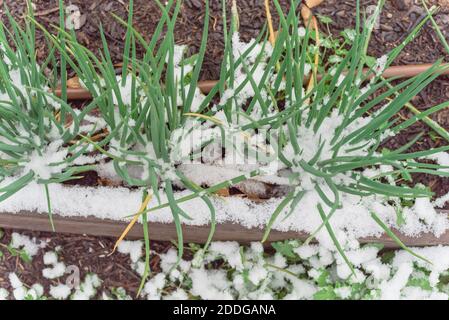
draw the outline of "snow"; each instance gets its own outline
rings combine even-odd
[[[424,232],[430,232],[440,236],[447,228],[449,224],[445,215],[432,210],[426,211],[426,221],[421,221],[419,214],[423,215],[420,201],[417,207],[403,209],[406,225],[396,226],[396,207],[385,203],[385,198],[378,196],[362,197],[344,194],[341,200],[342,208],[335,211],[331,223],[334,230],[344,229],[348,235],[356,237],[379,236],[384,232],[371,217],[372,210],[388,225],[397,228],[407,235],[416,236]],[[54,214],[70,217],[88,217],[95,213],[95,217],[102,219],[122,220],[129,221],[126,217],[138,211],[141,204],[143,191],[139,189],[131,190],[126,188],[100,187],[93,188],[75,187],[52,184],[48,186],[52,197],[52,208]],[[218,223],[232,222],[240,224],[247,228],[263,228],[282,199],[273,198],[260,203],[256,203],[248,199],[237,197],[224,198],[212,197],[211,200],[216,210],[216,219]],[[312,233],[321,225],[322,221],[315,209],[319,199],[315,193],[307,192],[301,203],[286,220],[278,219],[272,229],[283,231],[302,231]],[[24,210],[46,214],[47,210],[47,201],[42,195],[42,186],[33,182],[20,191],[4,201],[0,203],[0,212],[20,213]],[[179,204],[181,208],[193,218],[190,220],[182,219],[184,224],[195,225],[204,225],[210,223],[210,211],[206,204],[199,198]],[[152,212],[148,217],[150,222],[172,223],[173,218],[169,207]],[[334,246],[324,227],[316,236],[325,245],[329,247]],[[192,193],[188,191],[176,192],[176,199]],[[149,209],[159,204],[155,196],[149,204]],[[168,199],[161,193],[161,203],[165,203]],[[6,184],[12,181],[7,177],[0,185]],[[37,246],[33,244],[31,252],[36,252]]]
[[[415,203],[414,208],[418,217],[423,220],[429,225],[433,223],[435,218],[437,215],[435,210],[432,204],[428,198],[419,198],[414,201],[416,202]]]
[[[262,265],[256,265],[249,271],[248,278],[253,284],[257,286],[264,280],[265,280],[268,275],[268,272],[266,268]]]
[[[36,296],[37,297],[41,297],[44,293],[44,288],[41,284],[37,283],[36,283],[32,285],[31,288],[34,292]]]
[[[101,281],[96,274],[88,274],[80,285],[80,288],[77,288],[75,292],[72,297],[73,300],[88,300],[94,297],[97,291],[96,289],[100,286],[101,282]]]
[[[184,289],[177,288],[176,290],[169,295],[164,297],[164,300],[188,300],[188,296]]]
[[[238,58],[242,58],[244,54],[250,47],[254,45],[253,49],[248,54],[243,60],[245,60],[235,69],[234,82],[229,88],[239,88],[249,77],[246,73],[242,65],[243,62],[249,70],[254,70],[252,74],[252,79],[257,83],[259,83],[263,76],[266,65],[266,61],[272,51],[272,47],[270,43],[265,43],[265,48],[259,43],[255,44],[255,39],[252,39],[249,43],[245,43],[240,40],[240,36],[238,32],[235,32],[232,36],[232,49],[235,62]],[[240,107],[245,103],[247,99],[254,96],[255,92],[251,84],[251,80],[247,82],[235,97],[236,103],[236,107]],[[256,59],[260,56],[262,57],[257,65],[255,66]]]
[[[251,242],[250,247],[251,251],[255,254],[258,255],[260,255],[264,253],[264,249],[262,243],[258,242]]]
[[[193,97],[193,99],[190,106],[190,112],[196,112],[200,111],[200,107],[206,97],[200,90],[198,87],[195,87]],[[178,103],[178,107],[183,105],[183,101],[181,93],[182,93],[182,88],[183,87],[179,86],[179,93],[177,99]],[[184,88],[184,96],[187,98],[188,93],[190,89],[190,85],[185,85]]]
[[[231,300],[233,299],[232,295],[229,290],[229,284],[227,280],[227,276],[225,271],[221,270],[213,270],[197,269],[193,269],[190,274],[190,277],[192,281],[192,286],[191,293],[199,297],[204,300]]]
[[[11,271],[8,276],[10,284],[13,289],[13,295],[16,300],[24,300],[27,294],[27,290],[24,286],[22,282],[18,277],[16,273],[12,272]]]
[[[48,279],[55,279],[60,277],[64,275],[66,268],[65,264],[62,262],[57,262],[59,263],[54,264],[52,268],[44,268],[42,271],[43,276]]]
[[[273,259],[272,264],[280,268],[285,268],[287,266],[287,262],[286,258],[282,255],[280,253],[276,252]]]
[[[161,291],[165,285],[165,276],[163,273],[159,273],[156,275],[148,281],[144,287],[143,291],[145,295],[146,295],[148,300],[160,300],[161,298]]]
[[[243,268],[243,264],[241,255],[239,251],[239,244],[235,242],[213,242],[209,248],[210,252],[220,256],[226,259],[231,266],[232,267],[238,269],[236,270],[240,270]]]
[[[16,273],[9,273],[8,277],[12,288],[15,289],[22,287],[23,285],[22,281],[19,279]]]
[[[438,164],[442,166],[449,167],[449,153],[445,152],[439,152],[425,157],[425,159],[432,160],[436,162]],[[449,168],[442,168],[441,171],[448,172],[449,172]]]
[[[142,245],[143,245],[142,241],[134,241],[122,240],[119,244],[117,248],[117,251],[123,254],[129,254],[132,262],[135,263],[139,260],[142,255]]]
[[[436,199],[433,203],[436,208],[440,208],[444,207],[444,206],[449,200],[449,191],[448,193]]]
[[[305,245],[298,248],[295,248],[294,251],[297,254],[303,259],[307,259],[317,254],[319,250],[319,246],[317,245]]]
[[[57,263],[58,262],[57,255],[55,252],[51,251],[50,252],[46,252],[43,257],[43,261],[45,265],[53,265]]]
[[[449,272],[449,247],[441,246],[410,249],[436,263],[429,264],[403,250],[396,251],[392,260],[387,264],[382,263],[379,255],[380,247],[373,245],[365,245],[361,247],[351,244],[352,249],[345,251],[354,266],[356,275],[351,277],[351,272],[338,253],[318,245],[303,245],[296,241],[284,242],[284,246],[289,244],[300,260],[289,263],[279,251],[270,257],[265,256],[262,243],[254,242],[247,246],[241,246],[236,242],[212,242],[207,252],[199,250],[194,255],[203,257],[198,265],[182,259],[178,262],[176,249],[171,248],[166,254],[159,254],[162,272],[152,275],[145,285],[142,294],[145,299],[184,300],[193,298],[208,299],[232,299],[269,300],[276,299],[277,293],[282,291],[286,294],[284,299],[313,299],[322,288],[331,288],[338,299],[390,299],[445,300],[449,298],[446,289],[440,285],[439,276]],[[48,297],[55,299],[70,299],[83,300],[96,298],[101,281],[96,274],[88,274],[80,285],[73,291],[69,286],[60,283],[49,285]],[[43,286],[36,283],[29,287],[20,280],[16,273],[10,273],[8,277],[12,288],[12,298],[21,300],[46,298]],[[56,252],[45,252],[43,259],[46,264],[58,264]],[[125,299],[130,298],[123,289],[120,294],[110,295],[103,291],[102,299]],[[431,288],[415,286],[409,281],[413,279],[422,279],[430,284]],[[219,269],[209,269],[209,263],[224,260]],[[9,291],[0,289],[0,300],[9,298]],[[140,248],[138,243],[133,241],[125,245],[130,253],[133,246]],[[322,283],[323,272],[328,272],[328,278]],[[188,278],[191,282],[191,287],[183,280]],[[287,271],[285,272],[271,266],[276,266]],[[324,268],[321,260],[329,265]],[[362,291],[364,296],[359,296]]]
[[[160,266],[163,272],[165,273],[169,273],[178,261],[178,255],[177,251],[172,248],[171,248],[164,254],[160,254],[161,262]]]
[[[332,252],[327,249],[323,247],[320,247],[319,250],[319,260],[318,260],[320,267],[325,267],[333,263],[334,262],[334,258],[333,257]]]
[[[376,259],[379,250],[375,247],[371,246],[364,246],[366,247],[360,249],[354,250],[350,250],[346,252],[345,253],[350,262],[355,266],[359,266],[365,263],[367,263],[375,259]],[[339,258],[336,260],[342,263],[341,258]]]
[[[131,261],[131,267],[135,272],[141,276],[143,276],[145,269],[145,263],[139,259],[142,257],[142,251],[143,241],[134,241],[122,240],[117,247],[117,251],[123,254],[129,254]]]
[[[317,288],[311,281],[300,279],[291,275],[287,275],[286,278],[292,283],[293,287],[293,289],[291,293],[287,294],[283,299],[287,300],[311,299],[313,296],[318,290]]]
[[[432,272],[429,278],[431,286],[435,286],[438,280],[438,276],[443,272],[449,269],[449,247],[441,246],[434,247],[414,248],[410,248],[415,253],[424,257],[433,263],[430,265],[423,260],[401,251],[396,254],[393,261],[393,266],[398,268],[404,264],[410,264],[414,263]]]
[[[350,284],[362,284],[367,278],[367,276],[359,269],[357,269],[353,271],[355,272],[353,273],[356,274],[348,278]]]
[[[335,292],[339,297],[343,299],[347,299],[350,298],[351,294],[351,288],[349,287],[342,287],[335,289]]]
[[[433,292],[428,290],[424,290],[418,287],[406,287],[402,290],[402,294],[401,299],[412,300],[445,300],[447,301],[449,297],[447,294],[440,292]]]
[[[72,215],[67,210],[76,209],[72,213],[79,216],[88,216],[95,212],[95,215],[100,218],[111,218],[115,216],[116,220],[130,214],[138,209],[141,202],[141,193],[137,192],[133,192],[124,188],[110,188],[102,187],[96,188],[68,187],[52,183],[49,187],[52,203],[52,208],[55,214],[68,215]],[[14,212],[18,213],[22,210],[33,211],[43,213],[47,211],[46,199],[42,194],[42,185],[32,182],[23,189],[5,201],[0,203],[0,211],[5,212]],[[11,181],[8,178],[3,181],[6,184]],[[120,199],[117,202],[113,199]],[[135,206],[131,205],[134,201]],[[101,206],[103,209],[98,210]]]
[[[379,258],[377,258],[363,264],[363,266],[367,273],[371,274],[372,278],[378,280],[385,280],[389,278],[391,274],[391,269],[389,265],[383,264]]]
[[[235,93],[234,89],[230,88],[232,89],[227,89],[224,91],[218,104],[220,106],[224,106],[228,101],[234,97]]]
[[[336,85],[336,86],[340,86],[342,84],[346,77],[344,76],[346,75],[341,75],[343,74],[339,75]]]
[[[62,262],[58,262],[58,258],[56,252],[50,251],[51,252],[46,252],[43,257],[43,261],[45,265],[51,265],[51,268],[44,268],[42,271],[43,276],[48,279],[55,279],[60,277],[64,275],[66,268],[65,264]]]
[[[374,67],[375,72],[377,76],[380,76],[384,71],[388,60],[388,56],[386,55],[384,55],[382,56],[376,60],[376,63]]]
[[[13,295],[16,301],[17,300],[23,300],[25,299],[27,295],[27,291],[25,287],[18,287],[13,290]]]
[[[71,293],[71,288],[64,284],[59,284],[55,286],[50,285],[50,295],[54,298],[60,300],[64,300],[68,298]]]
[[[345,263],[339,263],[336,268],[336,272],[339,278],[347,280],[351,275],[351,270],[347,264]]]
[[[25,235],[22,235],[16,232],[12,233],[11,245],[13,248],[18,249],[22,248],[27,254],[30,258],[34,256],[38,253],[39,249],[45,246],[45,243],[41,242],[42,243],[38,244],[35,238],[31,238]]]
[[[385,281],[380,285],[381,295],[381,300],[396,300],[400,299],[401,290],[405,287],[411,274],[413,270],[411,263],[401,263],[398,268],[398,270],[391,280]]]
[[[122,85],[122,76],[116,76],[117,81],[118,85],[118,94],[113,89],[113,101],[114,105],[119,105],[119,103],[120,99],[122,103],[127,106],[130,106],[132,102],[131,98],[132,98],[131,90],[132,86],[132,76],[128,74],[125,78],[125,81]]]
[[[0,301],[7,300],[8,296],[9,296],[9,292],[5,289],[4,288],[0,288]]]
[[[24,288],[23,292],[25,292],[25,299],[30,299],[35,300],[39,299],[42,295],[44,290],[42,285],[40,284],[35,284],[28,290],[27,290]]]
[[[51,178],[55,174],[60,173],[67,166],[65,164],[54,165],[61,162],[66,158],[68,152],[67,148],[62,148],[63,142],[62,140],[57,140],[52,142],[45,148],[41,154],[36,150],[34,150],[25,164],[23,171],[25,174],[30,171],[34,172],[37,177],[47,180]]]
[[[12,272],[8,274],[9,282],[13,290],[12,294],[16,300],[23,300],[27,298],[30,298],[35,300],[42,296],[44,292],[44,287],[40,284],[36,283],[31,286],[29,290],[27,289],[19,278],[16,273]],[[5,299],[9,294],[6,290],[6,292],[0,289],[0,300],[2,300],[2,295]]]
[[[131,265],[134,271],[141,276],[143,276],[145,271],[145,263],[143,261],[139,261],[136,263]]]

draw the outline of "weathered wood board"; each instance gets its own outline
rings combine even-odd
[[[120,222],[109,220],[104,220],[92,217],[87,218],[77,217],[66,218],[55,215],[53,217],[56,231],[61,233],[84,234],[102,236],[118,237],[127,225],[125,222]],[[32,213],[28,212],[23,212],[18,214],[0,213],[0,227],[26,230],[51,232],[51,227],[47,216],[43,214]],[[237,241],[243,243],[247,243],[253,241],[259,241],[263,238],[264,229],[248,229],[238,224],[226,223],[217,225],[216,231],[214,235],[214,240],[219,241]],[[423,234],[419,237],[409,237],[396,233],[403,243],[408,246],[449,245],[449,231],[438,238],[431,234]],[[152,240],[167,241],[176,240],[176,230],[174,224],[153,223],[149,223],[149,235]],[[209,226],[193,226],[183,225],[184,241],[188,242],[205,243],[209,234]],[[273,230],[270,235],[269,241],[278,241],[288,239],[305,239],[309,236],[305,233],[291,232],[282,232]],[[388,248],[397,248],[398,246],[394,241],[386,235],[381,236],[383,237],[377,238],[370,237],[359,239],[363,243],[382,243]],[[143,231],[141,225],[136,225],[128,234],[128,239],[134,239],[143,238]]]

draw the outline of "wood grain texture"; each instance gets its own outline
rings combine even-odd
[[[104,220],[92,217],[87,218],[77,217],[66,218],[55,215],[53,216],[56,232],[76,234],[85,234],[99,236],[105,236],[118,237],[126,226],[126,223],[109,220]],[[26,230],[51,232],[51,228],[47,215],[34,213],[27,212],[23,212],[16,214],[0,213],[0,227]],[[240,225],[230,223],[218,224],[214,237],[214,241],[237,241],[243,243],[261,240],[264,232],[262,229],[248,229]],[[416,238],[405,236],[395,232],[405,245],[410,246],[449,245],[449,231],[438,238],[431,234],[423,234]],[[153,223],[149,223],[149,231],[150,239],[154,240],[165,241],[176,240],[176,232],[174,224]],[[191,226],[183,225],[184,242],[204,243],[207,239],[209,232],[209,226]],[[309,236],[305,233],[291,232],[282,232],[273,230],[270,235],[269,242],[290,239],[297,239],[304,240]],[[378,238],[371,237],[359,239],[361,243],[382,243],[388,248],[396,248],[399,246],[385,234],[382,237]],[[143,238],[143,231],[141,225],[136,225],[129,233],[127,238],[132,239],[139,239]]]

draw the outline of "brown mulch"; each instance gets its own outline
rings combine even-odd
[[[86,274],[95,273],[103,281],[97,297],[101,297],[103,291],[107,292],[112,288],[123,287],[132,297],[136,296],[141,280],[140,276],[132,270],[130,256],[117,252],[111,254],[116,238],[98,237],[83,235],[72,235],[52,233],[11,230],[4,230],[4,235],[0,240],[0,244],[7,245],[11,242],[11,235],[14,231],[27,236],[47,243],[45,249],[41,249],[33,258],[32,263],[28,263],[17,257],[12,256],[4,246],[0,246],[3,256],[0,260],[0,288],[5,288],[12,292],[8,277],[9,272],[16,272],[23,283],[30,286],[37,282],[43,285],[47,294],[51,285],[56,285],[65,281],[68,275],[52,280],[43,277],[42,270],[49,266],[43,265],[43,256],[45,252],[54,251],[60,246],[61,250],[58,256],[60,261],[64,262],[66,266],[77,266],[80,271],[80,278],[82,282]],[[150,245],[152,250],[159,253],[165,253],[172,247],[171,243],[152,241]],[[159,273],[159,256],[153,255],[150,261],[151,270]]]
[[[129,257],[117,253],[108,257],[115,240],[111,238],[41,233],[20,232],[43,239],[49,237],[50,241],[45,251],[51,250],[58,246],[62,246],[62,260],[68,265],[73,264],[79,266],[83,277],[86,272],[95,272],[104,282],[101,288],[124,287],[130,294],[134,295],[141,279],[131,270]],[[69,3],[79,5],[82,13],[87,15],[86,24],[76,33],[80,42],[95,52],[102,49],[98,31],[99,25],[103,26],[114,62],[120,62],[125,33],[124,28],[110,15],[113,13],[123,18],[127,15],[127,1],[105,0],[82,1],[73,0]],[[377,58],[395,47],[425,14],[418,1],[408,0],[388,0],[380,21],[380,28],[375,31],[368,52]],[[193,53],[198,50],[204,18],[203,0],[184,0],[176,28],[176,42],[188,45]],[[398,58],[395,64],[411,64],[432,62],[441,57],[448,58],[429,22],[422,31]],[[221,8],[221,0],[211,0],[210,32],[207,52],[202,73],[202,79],[218,79],[221,57],[223,52]],[[26,284],[41,283],[48,289],[54,282],[42,277],[42,250],[33,260],[33,264],[25,264],[20,260],[5,253],[5,257],[0,262],[0,287],[9,288],[8,273],[15,271]],[[257,36],[265,21],[264,0],[238,0],[241,37],[246,40]],[[335,34],[354,23],[356,1],[326,0],[315,12],[332,17],[331,31]],[[153,32],[161,12],[153,1],[135,0],[134,27],[148,38]],[[411,102],[419,109],[423,110],[449,99],[449,77],[441,77],[430,85]],[[57,0],[34,0],[39,22],[49,28],[58,22],[58,13],[52,9],[57,7]],[[419,132],[429,132],[429,128],[423,124],[417,124],[385,143],[386,147],[394,148],[404,144]],[[449,179],[421,176],[414,177],[419,181],[431,185],[438,195],[449,193]],[[445,35],[449,37],[449,6],[446,0],[436,0],[431,3],[441,4],[443,10],[434,17],[442,28]],[[448,144],[442,139],[435,139],[427,133],[412,149],[413,151]],[[12,14],[17,18],[21,17],[25,11],[25,1],[4,0]],[[446,109],[431,117],[449,131],[449,110]],[[171,243],[152,242],[153,249],[159,252],[167,251]],[[39,44],[37,51],[38,56],[45,57],[43,35],[38,33]],[[11,231],[7,231],[0,242],[4,244],[9,244]],[[361,1],[363,6],[373,5],[376,1]],[[287,8],[288,0],[279,0],[283,7]],[[274,24],[277,25],[277,16],[273,7]],[[406,117],[411,116],[405,109],[401,114]],[[5,15],[0,12],[0,18],[5,22]]]

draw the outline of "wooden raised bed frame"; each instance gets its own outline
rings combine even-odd
[[[81,217],[72,217],[70,218],[53,215],[53,219],[56,232],[74,234],[84,234],[98,236],[103,236],[118,237],[126,227],[128,223],[109,220],[104,220],[92,217],[85,218]],[[6,228],[38,231],[51,232],[51,227],[47,215],[27,212],[22,212],[17,214],[0,213],[0,226]],[[259,241],[263,238],[264,229],[249,229],[237,224],[226,223],[217,225],[213,240],[218,241],[237,241],[241,243],[248,243],[254,241]],[[448,231],[438,238],[431,234],[423,234],[416,238],[402,235],[395,232],[404,244],[408,246],[449,245],[449,231]],[[177,240],[175,224],[152,223],[148,223],[150,240],[166,241]],[[183,232],[184,242],[205,243],[210,231],[209,226],[193,226],[183,225]],[[301,232],[283,232],[272,230],[269,237],[268,242],[279,241],[291,239],[298,239],[303,240],[307,239],[308,234]],[[384,244],[386,248],[398,248],[397,243],[385,234],[379,238],[373,237],[369,237],[358,239],[362,243],[380,243]],[[143,229],[140,224],[136,224],[130,231],[127,236],[128,239],[143,239]]]
[[[92,217],[85,218],[81,217],[62,217],[54,214],[53,218],[56,232],[65,233],[118,237],[127,225],[127,223],[110,220],[104,220]],[[17,214],[5,213],[0,213],[0,227],[36,231],[51,232],[51,227],[47,215],[29,212],[22,212]],[[217,225],[213,240],[220,241],[237,241],[243,243],[262,240],[264,229],[249,229],[237,224],[225,223]],[[423,234],[416,238],[405,236],[395,231],[401,241],[408,246],[449,245],[449,230],[438,238],[431,234]],[[432,64],[423,64],[421,65],[393,66],[385,70],[383,74],[384,78],[407,78],[415,76],[430,68]],[[174,224],[149,223],[149,235],[152,240],[168,241],[177,239],[176,230]],[[184,242],[205,243],[209,234],[209,226],[193,226],[183,225]],[[268,242],[292,239],[307,240],[308,234],[301,232],[283,232],[272,230]],[[378,238],[370,237],[359,239],[361,243],[382,243],[388,248],[398,248],[397,243],[385,234]],[[69,100],[82,100],[91,99],[90,93],[82,88],[69,88],[67,92]],[[127,238],[132,239],[143,238],[142,225],[137,225],[128,232]],[[208,93],[217,82],[213,80],[199,82],[199,87],[203,93]],[[449,69],[445,69],[441,74],[449,74]],[[56,89],[55,94],[60,95],[62,90]],[[441,211],[449,215],[449,211]]]

